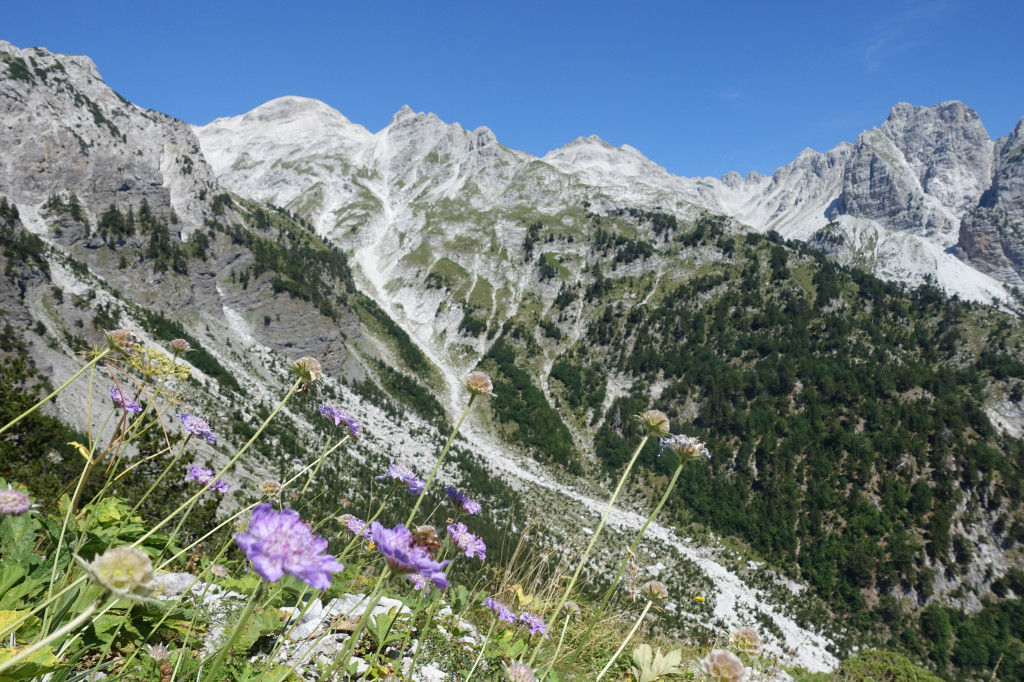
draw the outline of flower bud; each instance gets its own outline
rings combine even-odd
[[[708,653],[701,662],[701,669],[708,678],[717,682],[741,682],[746,679],[746,671],[742,662],[735,654],[723,649],[715,649]]]
[[[641,589],[647,598],[652,601],[662,601],[668,599],[668,590],[665,584],[656,580],[651,580],[644,584]]]
[[[272,499],[278,499],[283,486],[278,482],[273,480],[266,480],[260,484],[259,488],[263,495]]]
[[[117,329],[112,331],[105,331],[104,335],[111,350],[122,353],[128,353],[132,351],[135,345],[134,336],[131,331],[124,329]]]
[[[508,682],[534,682],[536,678],[531,668],[525,664],[521,663],[513,663],[504,669]]]
[[[180,339],[175,339],[170,342],[170,345],[173,351],[177,354],[188,352],[191,348],[190,344],[186,340],[178,338]]]
[[[292,366],[292,372],[302,379],[305,383],[315,383],[319,381],[323,378],[323,371],[320,362],[314,358],[306,356],[298,359]]]
[[[745,626],[739,628],[731,633],[729,639],[729,645],[739,651],[745,653],[753,658],[759,657],[763,649],[763,641],[757,632],[749,627]]]

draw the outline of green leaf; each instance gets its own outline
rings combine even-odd
[[[4,671],[3,678],[5,682],[11,682],[36,678],[55,670],[60,666],[60,662],[56,657],[50,647],[45,647],[37,651],[11,669]],[[12,647],[0,648],[0,663],[12,658],[26,648],[22,647]]]

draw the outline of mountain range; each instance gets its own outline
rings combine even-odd
[[[941,600],[959,613],[986,612],[990,599],[1024,594],[1016,572],[1024,530],[1020,496],[1023,344],[1016,287],[1024,281],[1024,120],[1006,137],[992,140],[975,112],[957,101],[926,108],[898,103],[881,126],[823,153],[808,150],[770,176],[674,177],[630,146],[614,147],[595,137],[580,138],[540,158],[507,148],[486,127],[471,131],[405,107],[374,134],[318,100],[282,96],[247,113],[196,127],[127,102],[105,84],[90,59],[0,43],[0,220],[7,268],[0,284],[2,320],[43,375],[59,380],[73,373],[76,352],[100,338],[100,330],[127,325],[152,345],[169,333],[194,340],[194,385],[182,395],[241,438],[281,391],[290,358],[317,356],[330,377],[323,389],[368,425],[351,464],[325,468],[333,490],[359,502],[357,474],[384,466],[392,455],[427,471],[465,399],[460,377],[481,366],[494,376],[498,397],[464,428],[448,477],[487,486],[495,502],[529,499],[553,518],[547,552],[586,532],[631,430],[629,412],[656,406],[706,439],[714,454],[708,473],[690,473],[644,548],[644,571],[709,595],[709,605],[672,604],[680,625],[763,623],[773,650],[812,670],[827,670],[866,636],[906,648],[923,625],[882,631],[831,624],[827,613],[918,613]],[[258,482],[309,446],[319,427],[299,409],[286,409],[281,426],[237,475]],[[641,524],[665,465],[653,449],[611,528],[624,537]],[[55,415],[81,429],[88,388],[77,384],[57,401]],[[948,651],[920,650],[937,665],[959,664],[953,644]],[[226,446],[196,445],[211,462],[226,461]],[[605,546],[597,564],[618,560]]]

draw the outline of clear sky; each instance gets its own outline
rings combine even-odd
[[[903,101],[926,106],[957,98],[976,110],[993,138],[1008,134],[1024,113],[1024,2],[1016,0],[746,2],[519,0],[507,2],[305,1],[105,2],[0,0],[0,37],[20,47],[41,46],[57,52],[89,55],[111,88],[136,103],[196,124],[242,113],[280,95],[317,97],[375,133],[404,104],[470,129],[487,125],[504,145],[541,155],[578,137],[595,134],[615,145],[630,144],[676,175],[719,176],[729,170],[771,172],[809,146],[822,152],[884,121],[892,104]]]

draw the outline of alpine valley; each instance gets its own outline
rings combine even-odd
[[[1024,329],[1024,118],[1007,136],[992,140],[975,112],[957,101],[928,107],[896,104],[881,126],[821,154],[809,149],[770,176],[674,177],[633,148],[582,137],[540,158],[504,147],[486,127],[471,131],[405,107],[374,134],[318,100],[287,96],[198,128],[131,104],[105,84],[90,59],[0,43],[0,327],[0,424],[24,410],[15,389],[41,393],[72,375],[105,329],[129,328],[149,347],[179,336],[192,344],[193,381],[182,386],[181,400],[204,413],[222,438],[194,446],[210,464],[225,463],[288,389],[287,365],[302,355],[318,358],[328,375],[319,390],[288,405],[233,474],[249,488],[317,449],[329,425],[313,417],[317,403],[330,399],[361,419],[366,435],[343,458],[325,464],[322,509],[365,508],[374,492],[367,482],[393,458],[428,472],[467,399],[461,378],[476,368],[492,376],[495,396],[468,417],[440,476],[476,493],[492,511],[481,534],[496,549],[521,533],[534,533],[538,561],[556,564],[588,538],[641,432],[631,415],[656,407],[670,416],[673,430],[706,440],[711,462],[690,466],[635,556],[636,569],[669,585],[668,619],[674,635],[703,638],[750,623],[785,665],[826,672],[867,646],[897,651],[949,679],[1024,679]],[[0,471],[50,500],[81,467],[68,442],[85,430],[89,383],[76,382],[26,428],[0,440]],[[585,576],[596,593],[655,504],[677,460],[648,444]],[[91,400],[103,401],[109,382],[95,381]],[[228,494],[210,516],[240,504]]]

